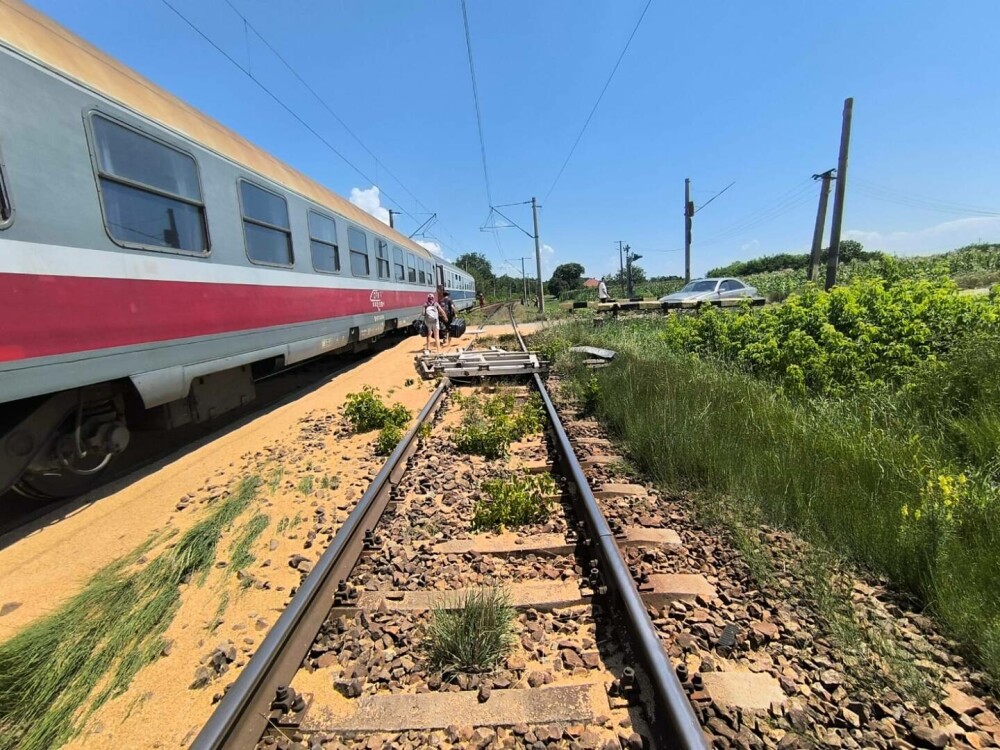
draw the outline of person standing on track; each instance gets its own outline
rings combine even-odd
[[[424,309],[424,323],[427,331],[427,335],[425,351],[429,354],[432,336],[437,351],[441,351],[441,343],[439,337],[439,327],[441,319],[447,316],[441,306],[436,300],[434,294],[428,294]]]
[[[481,291],[477,294],[478,304],[479,308],[482,309],[485,305],[485,301],[483,293]]]
[[[448,346],[450,342],[451,330],[451,326],[457,315],[456,308],[449,292],[445,291],[441,301],[441,306],[445,312],[444,321],[444,345]]]
[[[604,303],[609,301],[610,299],[606,283],[603,278],[601,279],[598,287],[598,292],[599,302]]]

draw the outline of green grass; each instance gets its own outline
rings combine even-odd
[[[302,494],[306,496],[311,495],[314,489],[314,485],[315,483],[313,475],[305,475],[299,482],[296,489]]]
[[[433,668],[449,673],[464,672],[483,672],[492,670],[508,655],[514,643],[513,624],[516,614],[505,591],[499,588],[485,588],[468,591],[462,598],[433,609],[424,645]]]
[[[572,325],[543,335],[541,344],[553,348],[567,377],[567,387],[622,439],[631,457],[644,472],[674,490],[692,490],[708,498],[730,498],[754,512],[763,522],[796,530],[803,537],[893,581],[897,589],[916,596],[996,681],[1000,681],[1000,350],[997,334],[975,334],[954,346],[945,358],[922,362],[901,375],[900,384],[833,398],[786,393],[781,382],[753,375],[711,357],[677,353],[655,338],[651,324],[639,322],[595,329]],[[565,354],[566,343],[586,343],[618,350],[614,365],[591,372]],[[765,559],[749,559],[755,575],[766,579],[769,573]]]
[[[234,492],[211,508],[209,515],[183,534],[176,543],[142,566],[139,562],[149,544],[99,571],[77,595],[0,646],[0,750],[46,750],[60,746],[70,739],[94,710],[125,691],[138,671],[158,657],[164,645],[162,637],[180,605],[180,586],[207,572],[215,562],[220,535],[255,501],[260,483],[256,476],[243,480]]]
[[[251,551],[254,543],[267,527],[269,523],[269,517],[259,512],[242,528],[240,534],[231,546],[231,559],[229,568],[234,574],[246,568],[255,561],[255,557]]]
[[[474,508],[473,529],[478,531],[487,530],[501,531],[506,528],[513,528],[543,521],[548,518],[551,509],[552,501],[547,497],[555,492],[555,483],[548,474],[510,474],[499,478],[483,482],[480,489],[485,496],[475,502]]]
[[[284,466],[277,466],[272,472],[268,480],[268,487],[269,493],[272,497],[280,487],[285,471]]]

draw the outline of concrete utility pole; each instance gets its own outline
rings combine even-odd
[[[544,313],[544,297],[542,276],[541,255],[541,250],[538,217],[538,205],[535,196],[531,198],[534,224],[534,234],[538,283],[537,298],[538,309],[540,314]]]
[[[825,288],[829,290],[836,282],[846,186],[850,136],[853,108],[853,98],[847,98],[844,103],[841,140],[836,179],[837,183],[835,190],[829,255]]]
[[[692,229],[692,221],[694,213],[694,206],[690,196],[690,178],[685,178],[685,204],[684,208],[685,224],[685,240],[684,244],[685,258],[685,283],[690,282],[691,278],[691,251]]]
[[[623,296],[627,294],[624,263],[623,256],[623,241],[618,241],[619,248],[620,270],[620,275],[622,286],[622,292]]]
[[[523,291],[522,298],[522,305],[526,307],[527,293],[527,287],[525,271],[524,262],[529,258],[523,257],[520,258],[522,270]]]
[[[820,259],[822,240],[824,233],[830,185],[835,170],[831,169],[821,174],[812,175],[814,180],[822,179],[819,201],[811,251],[810,261],[807,271],[807,281],[814,281]]]

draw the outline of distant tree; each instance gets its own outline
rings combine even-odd
[[[492,290],[495,277],[490,261],[481,253],[471,252],[460,255],[453,264],[468,272],[474,278],[477,290],[487,293],[487,290]]]
[[[582,286],[583,282],[582,276],[585,270],[583,265],[576,263],[568,263],[557,266],[546,286],[547,291],[556,296],[566,291],[570,291],[578,288]]]
[[[645,282],[647,279],[645,272],[638,264],[634,263],[632,265],[633,282],[637,285]],[[616,274],[605,275],[604,279],[608,285],[622,285],[626,274],[619,270]]]
[[[494,273],[490,262],[482,253],[474,252],[468,252],[457,257],[453,265],[460,267],[470,273],[486,280],[492,281],[494,277]]]
[[[775,271],[804,269],[808,266],[811,254],[797,254],[781,253],[733,263],[708,271],[707,276],[711,277],[730,276],[742,276]],[[845,240],[840,242],[839,263],[872,260],[882,257],[883,253],[866,251],[861,243],[853,240]],[[821,250],[820,263],[826,265],[829,254],[829,248]]]

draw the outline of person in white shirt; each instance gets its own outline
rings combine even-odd
[[[598,290],[598,296],[601,303],[606,302],[610,299],[606,283],[602,278],[599,283]]]
[[[436,350],[441,351],[441,346],[439,335],[439,321],[446,316],[444,311],[441,307],[433,294],[428,294],[424,309],[424,322],[427,330],[426,351],[430,352],[430,345],[432,337],[434,341]]]

